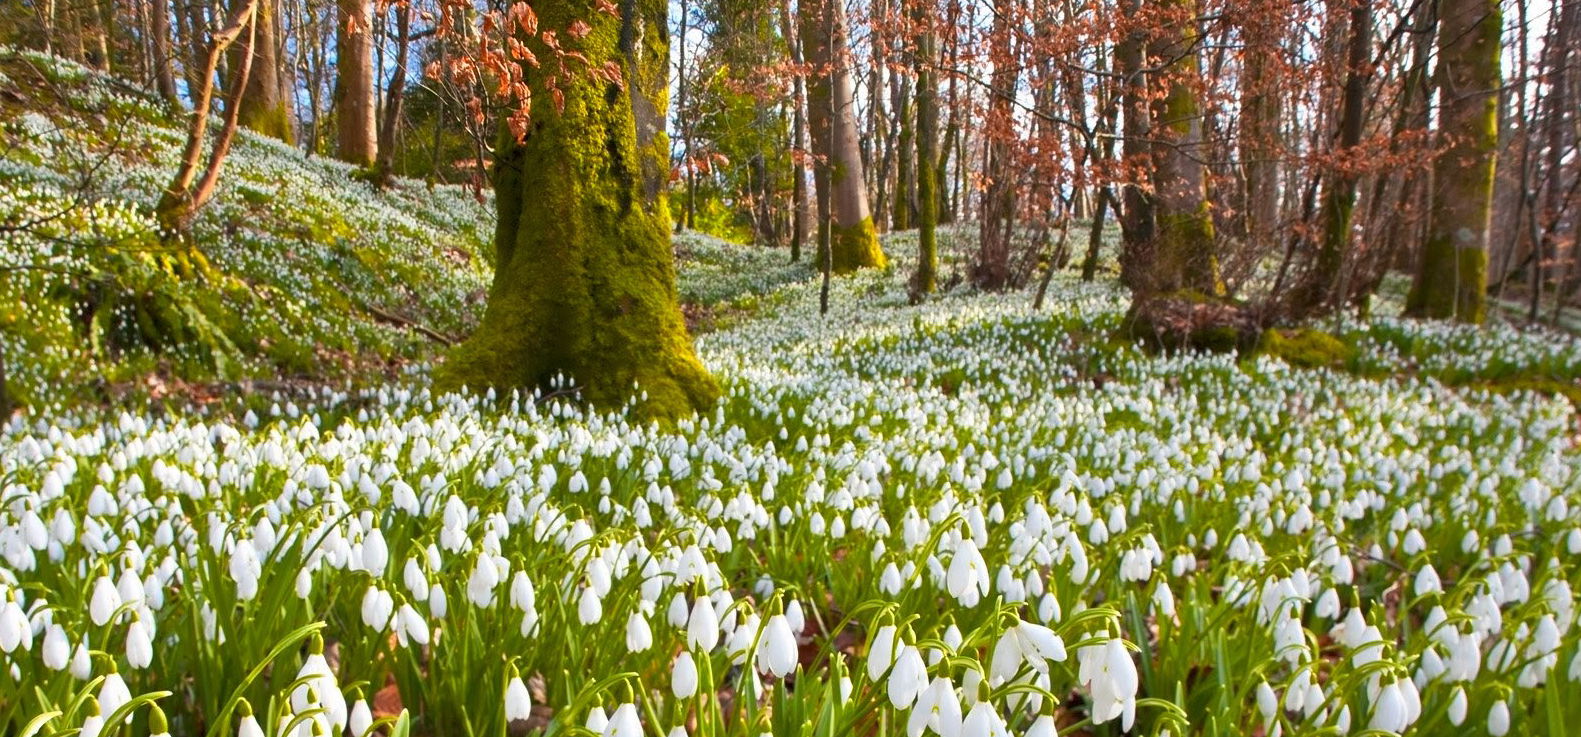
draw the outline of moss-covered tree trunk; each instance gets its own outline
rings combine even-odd
[[[241,98],[239,117],[240,125],[255,132],[294,144],[294,116],[288,89],[281,79],[286,75],[279,54],[281,47],[281,24],[280,9],[276,0],[260,0],[255,19],[256,28],[252,42],[244,46],[235,46],[235,55],[252,54],[251,65],[246,88]],[[233,59],[232,68],[240,66]]]
[[[926,0],[912,0],[913,22],[926,30],[918,40],[913,59],[916,82],[916,158],[914,170],[916,182],[916,209],[919,247],[918,262],[910,284],[911,299],[916,302],[937,289],[937,250],[936,233],[938,205],[936,171],[938,132],[937,74],[934,69],[936,62],[936,36],[930,27],[933,20]]]
[[[1497,140],[1497,90],[1500,85],[1500,50],[1501,16],[1497,0],[1444,0],[1440,7],[1438,82],[1441,96],[1439,140],[1444,151],[1435,162],[1427,238],[1416,278],[1407,300],[1407,314],[1423,317],[1448,318],[1474,323],[1483,321],[1488,236],[1491,214]]]
[[[372,0],[337,0],[336,53],[336,76],[334,99],[337,133],[336,158],[364,167],[373,165],[377,156],[376,95],[373,72]]]
[[[1223,294],[1217,261],[1213,220],[1207,199],[1201,112],[1198,98],[1199,68],[1197,59],[1196,0],[1163,0],[1171,13],[1158,40],[1158,55],[1170,65],[1164,72],[1168,91],[1155,112],[1154,136],[1158,150],[1153,178],[1156,197],[1156,233],[1152,261],[1147,270],[1146,289],[1159,293],[1188,289],[1211,295]]]
[[[647,417],[672,418],[712,404],[719,391],[695,355],[678,307],[665,187],[669,171],[668,141],[664,133],[668,50],[665,0],[623,0],[619,17],[592,11],[580,0],[556,0],[534,4],[543,28],[567,28],[579,20],[592,27],[581,41],[562,36],[564,45],[586,56],[589,69],[615,62],[622,69],[624,85],[603,82],[585,74],[558,82],[565,101],[558,111],[550,94],[534,95],[529,129],[521,142],[502,129],[495,165],[497,214],[495,272],[485,313],[477,331],[435,373],[438,387],[540,388],[563,373],[596,407],[617,408],[640,387],[639,412]],[[529,67],[523,71],[529,88],[544,90],[544,70]],[[540,60],[551,54],[533,39]]]
[[[913,102],[907,94],[897,99],[895,107],[898,127],[897,144],[897,172],[892,204],[891,230],[906,230],[915,226],[916,197],[914,156],[916,149],[916,139],[913,118]]]
[[[843,3],[833,0],[803,0],[799,6],[800,37],[808,60],[814,69],[808,84],[808,106],[814,152],[817,156],[817,185],[829,195],[820,192],[820,229],[827,228],[829,255],[820,254],[820,263],[827,263],[834,273],[849,273],[862,268],[883,267],[887,260],[879,247],[867,197],[855,114],[855,92],[848,57],[846,24]]]

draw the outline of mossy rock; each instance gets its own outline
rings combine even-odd
[[[1140,343],[1149,349],[1166,351],[1193,350],[1221,353],[1249,351],[1257,345],[1261,331],[1255,314],[1244,303],[1192,290],[1181,290],[1148,297],[1137,296],[1120,326],[1117,337]]]
[[[1356,356],[1356,349],[1332,334],[1312,328],[1286,329],[1271,328],[1263,332],[1255,350],[1254,355],[1266,355],[1278,358],[1293,366],[1304,368],[1347,368]]]

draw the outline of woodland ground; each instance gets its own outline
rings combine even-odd
[[[122,702],[106,683],[162,698],[178,735],[232,719],[233,696],[247,695],[264,721],[329,718],[362,700],[412,709],[419,734],[499,734],[519,700],[515,674],[530,682],[534,726],[584,725],[603,734],[640,716],[654,735],[687,723],[693,735],[889,733],[941,701],[1021,732],[1052,727],[1112,736],[1134,720],[1140,734],[1313,734],[1338,725],[1428,734],[1569,734],[1581,724],[1575,590],[1581,583],[1581,462],[1575,412],[1581,341],[1557,332],[1402,320],[1387,296],[1372,316],[1272,336],[1246,355],[1154,355],[1111,338],[1129,301],[1117,284],[1056,274],[1041,313],[1025,291],[989,295],[956,288],[916,306],[905,297],[914,234],[887,236],[892,267],[835,280],[829,315],[818,315],[818,279],[781,252],[691,235],[676,237],[680,284],[701,357],[726,389],[716,409],[665,430],[560,402],[429,396],[425,365],[479,315],[488,272],[489,207],[464,189],[403,181],[378,193],[343,167],[243,133],[218,198],[196,225],[201,261],[159,246],[147,215],[180,134],[146,96],[58,60],[0,51],[0,221],[15,229],[0,238],[0,316],[11,379],[35,410],[0,433],[6,504],[0,511],[0,642],[13,676],[0,686],[0,732],[57,710],[60,730],[91,720],[79,691]],[[945,284],[971,243],[967,228],[945,232]],[[330,643],[331,675],[299,647],[313,630]]]

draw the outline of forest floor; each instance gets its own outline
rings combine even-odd
[[[693,735],[870,734],[906,718],[905,688],[879,654],[921,647],[947,694],[1024,732],[1046,718],[1075,733],[1109,735],[1134,717],[1138,733],[1233,735],[1420,718],[1415,735],[1457,734],[1466,715],[1533,734],[1573,734],[1581,705],[1549,680],[1581,681],[1574,599],[1581,548],[1581,453],[1575,438],[1581,340],[1561,332],[1403,320],[1387,293],[1368,320],[1342,319],[1272,336],[1245,354],[1154,354],[1113,338],[1130,298],[1115,282],[1055,273],[1042,311],[1026,289],[991,295],[956,286],[915,306],[906,298],[915,234],[886,235],[891,267],[835,280],[823,315],[818,278],[780,250],[748,248],[693,234],[677,235],[678,283],[702,360],[725,388],[718,407],[664,430],[561,402],[431,396],[425,367],[477,320],[488,278],[489,205],[466,190],[404,181],[377,192],[344,167],[244,133],[195,235],[201,260],[161,245],[148,214],[181,133],[148,97],[61,61],[0,49],[0,223],[0,328],[13,383],[37,411],[0,431],[0,579],[12,677],[0,686],[0,732],[57,708],[79,723],[74,642],[86,670],[108,658],[132,694],[182,693],[164,701],[175,734],[199,734],[234,692],[258,705],[290,703],[302,642],[315,626],[329,643],[334,674],[312,673],[318,696],[365,683],[380,714],[411,708],[418,734],[502,734],[506,682],[518,670],[530,683],[535,720],[601,727],[638,694],[652,734],[688,722]],[[970,233],[946,228],[942,283],[958,285]],[[15,649],[17,638],[48,630],[41,648]]]

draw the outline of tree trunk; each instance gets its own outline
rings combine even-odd
[[[251,54],[248,83],[241,99],[239,118],[241,125],[260,134],[294,144],[294,116],[281,79],[284,69],[279,57],[281,29],[280,9],[277,0],[259,0],[254,26],[252,43],[236,47],[232,61],[232,67],[240,66],[237,62],[241,54]]]
[[[336,63],[337,73],[334,97],[338,133],[337,158],[366,168],[374,163],[377,155],[376,106],[376,89],[373,77],[373,25],[372,0],[337,0],[338,18],[336,33]]]
[[[1245,236],[1254,248],[1265,248],[1275,244],[1279,205],[1280,158],[1282,151],[1281,125],[1283,84],[1281,52],[1283,37],[1288,28],[1288,2],[1274,1],[1252,3],[1241,31],[1247,38],[1240,92],[1242,106],[1240,146],[1242,176],[1246,190],[1244,222]]]
[[[1197,59],[1196,0],[1164,0],[1180,14],[1169,19],[1160,38],[1159,54],[1166,64],[1167,94],[1158,107],[1154,129],[1158,152],[1154,177],[1157,230],[1154,258],[1149,270],[1146,289],[1163,293],[1189,289],[1208,295],[1223,294],[1216,255],[1214,226],[1206,192],[1206,169],[1202,162],[1206,149],[1202,140],[1202,119],[1197,89],[1200,82]]]
[[[898,127],[897,142],[897,174],[894,188],[891,220],[892,230],[905,230],[913,227],[917,208],[916,195],[915,167],[916,139],[914,123],[913,105],[905,79],[896,87],[902,91],[895,107]]]
[[[1012,32],[1019,15],[1019,4],[1014,0],[996,0],[994,6],[995,21],[990,36],[989,57],[994,67],[990,82],[990,100],[985,130],[987,140],[986,161],[986,188],[983,194],[978,253],[971,270],[972,282],[982,290],[1001,290],[1011,285],[1010,260],[1015,225],[1016,203],[1016,175],[1012,152],[1015,129],[1013,106],[1018,78],[1018,61],[1013,57]]]
[[[820,203],[829,203],[820,209],[820,228],[827,228],[830,252],[826,260],[834,273],[849,273],[861,268],[884,267],[886,259],[878,243],[867,199],[854,110],[855,97],[847,50],[847,35],[843,4],[837,0],[803,0],[800,7],[800,36],[814,70],[809,89],[809,110],[814,151],[821,161],[817,162],[818,183],[821,190],[827,187],[829,196],[819,195]]]
[[[379,140],[376,168],[376,182],[382,187],[387,185],[393,173],[393,166],[403,109],[410,40],[410,26],[412,5],[410,1],[396,6],[398,39],[395,65],[387,97]]]
[[[1288,303],[1292,317],[1301,317],[1341,303],[1337,293],[1351,238],[1351,223],[1358,181],[1354,149],[1359,145],[1365,124],[1366,97],[1371,78],[1372,0],[1355,0],[1351,8],[1345,82],[1338,136],[1339,160],[1328,178],[1329,183],[1322,206],[1323,235],[1315,260],[1289,298]]]
[[[1407,300],[1407,315],[1451,319],[1478,324],[1484,319],[1485,272],[1497,143],[1497,90],[1500,85],[1500,52],[1501,16],[1497,0],[1443,0],[1439,33],[1440,145],[1444,150],[1434,164],[1432,202],[1430,207],[1428,233],[1416,279]]]
[[[220,133],[205,164],[202,153],[207,141],[208,121],[211,111],[216,69],[230,46],[239,41],[245,44],[252,44],[258,0],[240,0],[232,9],[223,28],[213,34],[199,77],[205,82],[194,94],[194,103],[182,158],[177,171],[156,205],[155,212],[162,229],[162,237],[168,241],[185,238],[198,212],[212,197],[239,123],[240,103],[249,78],[251,54],[244,54],[233,71],[232,88],[225,106],[225,117]],[[203,173],[198,177],[200,165]]]
[[[1120,282],[1135,291],[1143,286],[1145,274],[1152,263],[1156,237],[1156,206],[1153,191],[1138,180],[1152,168],[1151,113],[1147,100],[1147,73],[1144,66],[1147,52],[1147,32],[1140,17],[1141,0],[1122,0],[1129,32],[1115,47],[1116,68],[1123,77],[1122,104],[1124,111],[1123,134],[1124,138],[1123,155],[1129,172],[1122,190],[1123,207],[1117,218],[1122,228],[1123,244],[1120,259]]]
[[[150,16],[151,32],[150,47],[153,67],[153,75],[157,92],[172,107],[180,105],[175,82],[171,49],[171,25],[169,0],[150,0]]]
[[[936,165],[938,138],[937,74],[934,66],[937,62],[936,37],[929,0],[911,0],[914,23],[925,30],[917,42],[913,57],[916,92],[916,113],[917,121],[915,166],[918,240],[918,262],[909,287],[911,301],[916,302],[937,289],[937,250],[936,233],[938,200],[937,196]]]
[[[791,263],[799,262],[806,237],[808,221],[812,215],[807,189],[807,174],[805,160],[807,144],[806,99],[803,74],[795,74],[792,79],[793,91],[792,97],[793,115],[791,153],[790,160],[793,174],[792,191],[792,210]],[[803,62],[801,45],[790,9],[788,0],[782,0],[780,5],[783,34],[789,48],[793,65],[800,69]]]
[[[716,385],[696,358],[678,306],[665,191],[670,163],[665,127],[669,60],[665,0],[624,0],[619,17],[589,12],[581,0],[551,0],[533,5],[544,28],[567,28],[576,20],[592,26],[585,38],[561,42],[586,56],[591,68],[614,62],[622,68],[623,87],[581,75],[559,82],[565,105],[559,111],[548,94],[534,96],[528,130],[520,142],[502,125],[494,171],[497,214],[495,272],[487,307],[477,331],[435,373],[439,388],[544,388],[562,375],[579,387],[581,396],[600,408],[619,408],[637,392],[636,410],[645,417],[675,418],[712,405],[719,393]],[[543,90],[545,70],[524,66],[524,82],[532,89]],[[541,59],[552,54],[537,38],[527,41]]]

